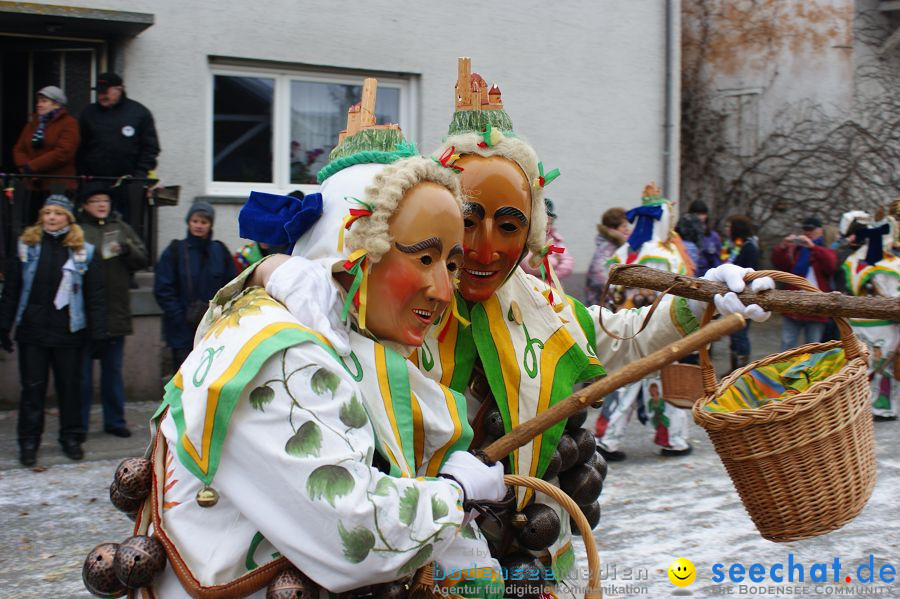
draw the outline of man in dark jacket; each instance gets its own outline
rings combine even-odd
[[[114,73],[101,73],[96,79],[97,102],[84,108],[80,116],[81,142],[77,157],[78,170],[83,175],[145,178],[156,166],[160,147],[152,114],[144,105],[127,97],[121,76]],[[114,206],[133,225],[139,222],[143,196],[143,185],[120,185],[118,196],[113,198]]]
[[[82,192],[82,208],[78,219],[87,241],[94,245],[100,255],[107,309],[106,329],[108,338],[92,342],[84,354],[82,380],[82,419],[85,431],[89,431],[90,413],[93,394],[93,359],[98,358],[101,363],[101,393],[103,409],[103,427],[105,432],[120,437],[131,436],[124,417],[124,386],[122,372],[123,367],[124,337],[132,333],[129,281],[132,273],[148,265],[147,255],[144,245],[132,228],[120,219],[119,214],[111,210],[111,193],[104,184],[89,184]]]

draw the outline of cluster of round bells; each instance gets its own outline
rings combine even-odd
[[[596,450],[596,442],[592,433],[582,428],[587,416],[586,408],[569,418],[562,436],[543,476],[548,481],[558,477],[559,487],[577,503],[592,529],[600,522],[601,510],[598,498],[607,472],[607,462]],[[522,546],[533,551],[539,551],[547,548],[558,538],[561,526],[557,513],[549,506],[539,503],[532,503],[512,516],[512,524],[517,530],[517,539]],[[495,408],[487,413],[484,420],[484,432],[491,437],[499,437],[505,434],[503,420],[499,410]],[[574,534],[581,534],[573,519],[570,527]]]

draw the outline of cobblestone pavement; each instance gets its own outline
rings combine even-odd
[[[873,495],[860,515],[838,531],[813,539],[780,545],[761,538],[747,515],[705,432],[692,424],[690,439],[696,449],[689,457],[661,458],[653,448],[651,431],[633,422],[630,437],[624,448],[629,459],[611,465],[601,500],[603,516],[595,532],[603,565],[605,597],[645,596],[654,597],[684,596],[709,597],[727,593],[737,597],[848,595],[900,596],[900,583],[859,583],[857,568],[872,556],[875,573],[888,564],[900,572],[900,521],[897,498],[900,494],[900,421],[875,424],[879,476]],[[66,597],[90,597],[82,587],[80,572],[85,555],[99,542],[122,540],[130,535],[131,522],[108,502],[108,487],[120,458],[142,454],[148,437],[147,422],[156,402],[127,403],[128,419],[136,435],[126,440],[100,433],[90,433],[84,462],[74,463],[64,457],[54,442],[56,414],[48,414],[48,430],[39,457],[39,469],[20,468],[16,460],[15,412],[0,412],[0,598]],[[679,556],[692,560],[698,571],[696,582],[682,590],[674,587],[665,575],[670,563]],[[728,583],[728,568],[737,562],[747,569],[755,562],[765,566],[765,582]],[[772,564],[788,564],[789,560],[804,567],[804,582],[775,583],[768,576]],[[755,356],[777,351],[777,324],[767,324],[754,330]],[[810,582],[813,564],[826,564],[829,583]],[[711,580],[715,563],[724,564],[725,582],[717,584]],[[839,558],[841,583],[832,583],[834,558]],[[720,361],[725,353],[724,347],[717,349]]]

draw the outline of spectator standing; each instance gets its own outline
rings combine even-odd
[[[236,276],[235,265],[229,250],[221,241],[212,239],[215,214],[213,207],[205,202],[195,202],[189,209],[186,219],[188,227],[187,236],[181,240],[173,240],[162,254],[156,266],[154,288],[154,295],[163,312],[164,337],[172,352],[174,370],[178,368],[192,348],[195,333],[210,300],[220,288]]]
[[[702,259],[700,248],[702,247],[705,233],[705,224],[694,214],[689,213],[680,217],[676,225],[675,229],[680,237],[685,250],[694,266],[694,276],[697,276],[698,265]]]
[[[704,225],[705,229],[702,242],[699,246],[700,252],[699,260],[695,265],[696,267],[694,276],[702,277],[707,270],[724,263],[720,256],[722,248],[722,241],[719,235],[711,225],[709,218],[709,211],[706,203],[701,200],[694,200],[689,207],[689,213],[695,215]]]
[[[134,272],[148,265],[147,253],[143,243],[131,227],[121,219],[119,214],[111,209],[111,192],[105,184],[87,184],[81,195],[82,207],[78,221],[84,231],[85,239],[95,247],[101,258],[99,262],[103,276],[104,290],[107,309],[106,327],[107,337],[101,340],[92,340],[84,353],[81,396],[82,422],[85,432],[89,431],[90,413],[93,395],[93,359],[99,359],[101,368],[101,394],[103,410],[103,431],[123,438],[131,435],[125,420],[124,411],[123,357],[125,337],[133,332],[131,314],[129,280]]]
[[[757,270],[759,266],[759,250],[758,239],[754,234],[754,227],[750,218],[744,215],[731,215],[727,220],[727,227],[730,245],[735,250],[729,261],[738,266]],[[751,345],[749,337],[749,329],[751,322],[749,318],[744,328],[730,336],[731,358],[731,369],[734,370],[747,364],[751,353]]]
[[[570,275],[574,266],[574,259],[565,247],[563,238],[557,231],[554,224],[556,217],[553,201],[549,198],[544,198],[545,209],[547,216],[547,229],[548,245],[546,249],[551,246],[556,249],[549,252],[549,258],[550,265],[558,279],[562,280]],[[520,265],[525,272],[540,278],[540,260],[533,253],[529,252],[525,259],[521,261]]]
[[[837,265],[836,251],[824,245],[822,222],[818,217],[806,217],[801,223],[802,233],[787,235],[772,251],[772,264],[777,269],[792,273],[807,279],[811,284],[826,292],[831,290],[830,284]],[[806,343],[816,343],[822,339],[827,317],[821,316],[784,313],[782,317],[782,352],[796,346],[801,332],[804,333]]]
[[[52,368],[59,407],[60,426],[58,439],[64,452],[70,459],[79,460],[83,457],[82,443],[84,432],[81,416],[80,385],[82,352],[88,338],[99,339],[105,337],[105,300],[98,256],[93,245],[84,241],[83,230],[76,224],[72,202],[63,195],[51,195],[47,199],[37,222],[22,233],[18,245],[18,260],[10,260],[0,305],[0,345],[9,352],[14,351],[9,337],[11,326],[16,325],[22,391],[19,408],[17,431],[21,463],[26,466],[34,466],[44,427],[44,404],[47,390],[49,369]]]
[[[82,141],[77,157],[77,163],[80,173],[85,175],[145,178],[156,168],[160,147],[152,114],[144,105],[127,97],[122,78],[114,72],[99,74],[96,80],[96,102],[86,107],[80,115]],[[143,188],[132,185],[122,185],[115,188],[113,207],[123,215],[124,219],[139,231],[142,220]]]
[[[608,263],[617,249],[624,244],[631,231],[631,226],[627,219],[625,209],[620,207],[613,207],[604,212],[600,222],[597,226],[598,233],[595,239],[595,250],[586,277],[586,305],[600,305],[601,298],[608,279],[609,267]],[[614,303],[610,298],[607,302],[607,307],[613,309]]]
[[[22,130],[13,150],[13,158],[16,166],[22,174],[76,176],[75,159],[80,141],[79,122],[67,112],[67,95],[57,86],[47,86],[37,91],[36,112]],[[27,223],[34,223],[46,197],[54,188],[65,189],[68,194],[74,194],[77,184],[76,180],[34,178],[26,180],[29,198],[24,217]]]

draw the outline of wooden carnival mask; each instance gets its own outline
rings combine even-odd
[[[464,222],[465,227],[464,242],[465,253],[459,288],[464,299],[472,302],[485,301],[503,284],[524,255],[531,221],[531,190],[527,176],[516,163],[502,156],[484,156],[469,154],[460,158],[455,164],[462,168],[460,181],[466,200]]]
[[[429,328],[446,310],[454,294],[454,280],[463,261],[463,225],[460,210],[453,195],[447,188],[432,182],[423,182],[414,186],[406,193],[388,222],[391,247],[371,269],[368,281],[367,329],[379,339],[393,341],[409,346],[420,346]]]

